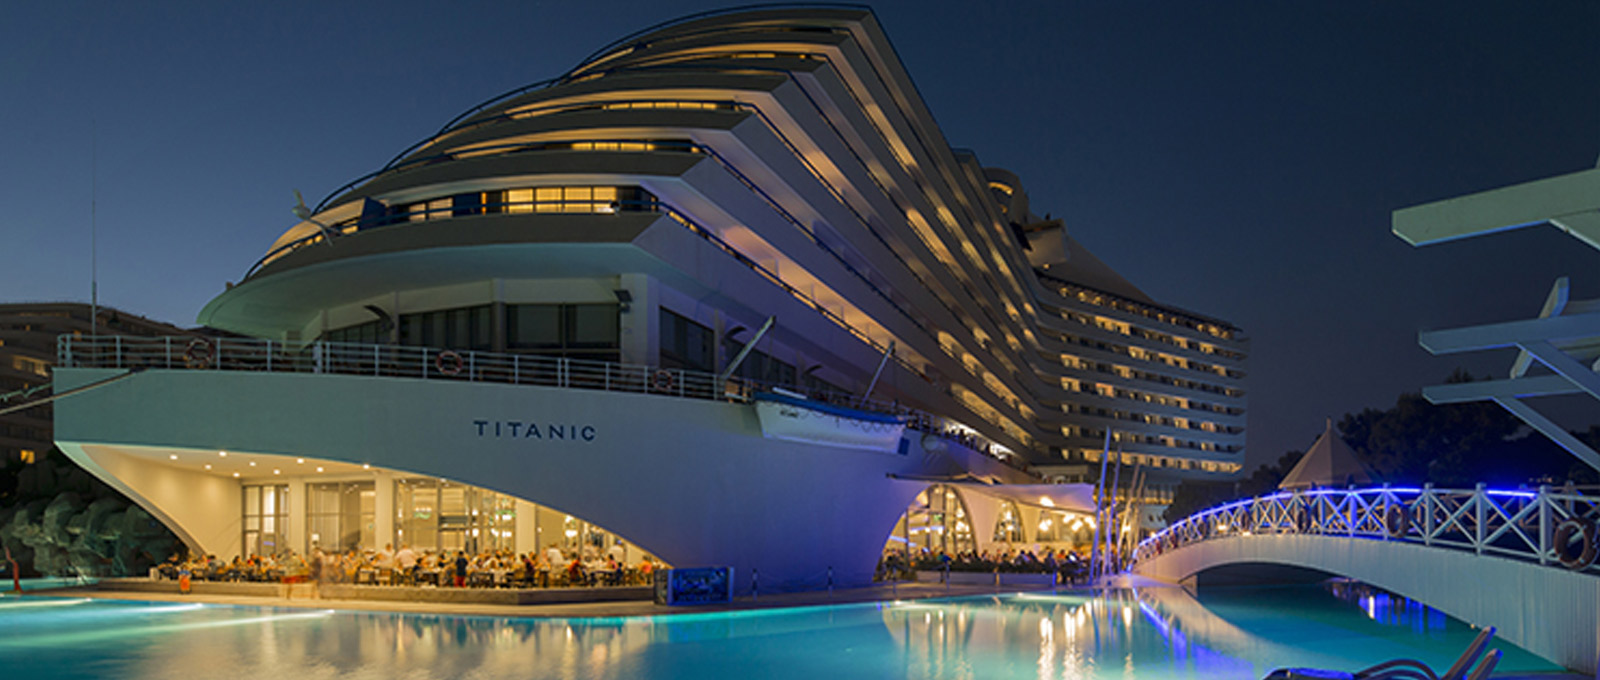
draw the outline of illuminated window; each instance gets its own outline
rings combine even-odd
[[[593,199],[593,189],[589,187],[563,187],[562,192],[560,211],[568,213],[585,213],[594,212]]]
[[[308,503],[306,510],[307,536],[311,546],[340,552],[364,548],[377,549],[374,523],[375,493],[374,481],[358,482],[307,484]]]
[[[526,213],[534,211],[534,189],[513,189],[505,192],[505,212],[512,213]]]
[[[562,208],[561,204],[563,200],[563,190],[559,187],[540,187],[535,189],[536,212],[560,212]]]
[[[17,355],[12,357],[12,368],[15,370],[33,374],[44,377],[49,377],[49,363],[43,360],[34,358]]]
[[[888,548],[893,549],[908,547],[928,550],[933,553],[943,552],[952,556],[962,552],[975,551],[971,519],[961,496],[951,486],[935,485],[919,494],[901,518],[890,537]]]
[[[993,538],[994,542],[1019,543],[1025,540],[1022,525],[1022,514],[1016,504],[1010,501],[1002,501],[994,530]]]
[[[27,464],[31,464],[35,462],[36,458],[36,451],[28,449],[19,450],[19,457],[22,463]]]
[[[248,485],[243,488],[243,544],[245,554],[270,556],[283,552],[291,547],[286,542],[288,520],[287,485]]]

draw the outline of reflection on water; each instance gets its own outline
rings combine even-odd
[[[1444,668],[1470,642],[1473,630],[1420,605],[1357,584],[1333,583],[1320,587],[1211,589],[1196,596],[1175,588],[1115,591],[1102,597],[1043,594],[662,617],[560,620],[453,617],[40,598],[0,598],[0,666],[9,678],[126,678],[227,677],[231,679],[316,680],[323,678],[826,678],[925,678],[986,680],[992,678],[1260,678],[1274,667],[1296,665],[1352,670],[1403,655]],[[1501,669],[1536,671],[1555,667],[1509,648]]]
[[[1445,632],[1448,618],[1442,613],[1414,600],[1385,592],[1360,582],[1347,580],[1335,580],[1327,583],[1328,591],[1341,601],[1356,604],[1369,618],[1386,625],[1407,627],[1419,635],[1426,635]]]

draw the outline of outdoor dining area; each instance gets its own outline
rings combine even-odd
[[[630,563],[620,545],[603,554],[589,546],[582,550],[564,550],[552,545],[545,550],[520,555],[509,550],[486,551],[470,555],[463,551],[414,551],[404,545],[399,551],[381,550],[330,552],[314,550],[309,556],[291,552],[268,556],[252,555],[222,560],[213,555],[195,555],[185,559],[175,555],[150,571],[150,578],[157,580],[266,583],[306,583],[432,588],[495,588],[518,589],[555,588],[595,588],[648,585],[654,571],[665,566],[647,554]]]

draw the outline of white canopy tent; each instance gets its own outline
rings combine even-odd
[[[1289,490],[1319,487],[1342,486],[1348,483],[1367,484],[1374,481],[1374,476],[1337,433],[1330,419],[1323,434],[1279,484],[1279,488]]]

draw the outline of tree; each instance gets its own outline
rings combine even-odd
[[[1436,405],[1428,402],[1420,393],[1402,393],[1387,411],[1368,407],[1356,414],[1345,414],[1337,423],[1341,437],[1382,482],[1410,486],[1432,483],[1441,487],[1470,487],[1480,482],[1493,486],[1562,484],[1569,480],[1582,484],[1600,483],[1600,474],[1491,401]],[[1290,450],[1273,465],[1262,464],[1248,477],[1235,482],[1182,482],[1164,516],[1170,522],[1231,500],[1253,497],[1272,492],[1304,453]],[[1600,447],[1600,424],[1573,434],[1592,446]],[[1456,383],[1473,381],[1470,375],[1458,368],[1445,382]]]
[[[1418,393],[1403,393],[1389,410],[1365,409],[1359,414],[1347,414],[1338,423],[1343,439],[1383,482],[1409,486],[1431,483],[1443,487],[1470,487],[1478,482],[1504,487],[1564,480],[1582,471],[1571,467],[1576,461],[1556,444],[1526,427],[1520,420],[1493,402],[1476,402],[1437,405],[1430,403]],[[1473,378],[1459,369],[1447,379],[1448,383],[1470,382]]]

